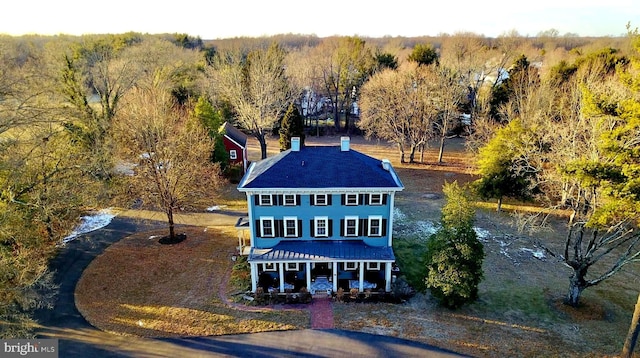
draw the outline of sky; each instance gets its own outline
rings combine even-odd
[[[560,34],[575,33],[581,36],[618,36],[626,34],[626,24],[630,21],[633,28],[640,27],[640,2],[633,0],[537,0],[530,1],[510,0],[393,0],[389,1],[337,0],[309,1],[277,0],[231,0],[222,2],[214,0],[113,0],[107,1],[53,0],[11,0],[0,7],[0,34],[14,35],[35,34],[49,35],[66,34],[72,35],[135,32],[154,34],[163,33],[185,33],[205,40],[246,36],[255,37],[279,34],[303,34],[324,37],[336,35],[369,37],[398,36],[435,36],[443,33],[472,32],[491,37],[495,37],[513,30],[524,36],[534,36],[543,30],[556,29]]]

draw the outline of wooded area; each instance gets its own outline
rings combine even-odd
[[[551,34],[530,38],[513,33],[496,38],[485,38],[470,32],[431,38],[400,38],[318,37],[297,35],[205,41],[182,34],[147,35],[131,33],[113,35],[0,37],[0,280],[0,314],[3,318],[1,337],[28,337],[29,311],[47,304],[47,292],[53,292],[47,266],[58,242],[67,235],[84,211],[114,205],[128,207],[136,203],[165,212],[171,224],[173,209],[198,206],[214,196],[224,173],[215,156],[216,129],[205,124],[229,121],[260,141],[263,159],[266,155],[266,137],[276,132],[292,103],[307,123],[307,135],[359,133],[396,144],[402,161],[419,162],[428,143],[439,142],[440,162],[450,136],[466,136],[468,149],[478,155],[479,180],[473,188],[486,199],[514,198],[572,211],[563,252],[550,251],[573,269],[566,302],[577,307],[582,290],[600,283],[640,257],[640,236],[638,232],[640,89],[640,35],[632,27],[625,38],[583,38]],[[203,119],[197,104],[210,104],[209,119]],[[533,228],[546,222],[544,217],[531,221]],[[613,254],[612,265],[600,267]]]

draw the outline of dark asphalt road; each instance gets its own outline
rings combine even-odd
[[[75,307],[74,293],[76,285],[84,270],[95,257],[111,244],[135,232],[154,229],[162,226],[163,222],[145,221],[116,217],[108,226],[82,236],[64,246],[49,266],[55,274],[55,281],[60,287],[52,309],[41,309],[34,314],[41,327],[37,332],[39,338],[55,338],[59,340],[59,354],[60,358],[73,357],[89,357],[93,358],[112,357],[342,357],[462,357],[457,353],[420,343],[391,337],[339,330],[305,330],[222,336],[162,339],[151,339],[121,336],[101,331],[90,325]]]

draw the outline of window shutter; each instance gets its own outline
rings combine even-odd
[[[302,205],[301,204],[301,195],[296,195],[296,206]]]
[[[303,231],[302,220],[297,220],[297,233],[298,233],[297,237],[302,237],[303,235]]]
[[[327,194],[327,205],[330,205],[328,206],[332,205],[332,196],[334,195],[330,194]]]
[[[261,205],[260,204],[260,196],[261,195],[257,194],[252,195],[254,196],[254,204],[257,206]]]
[[[359,219],[359,230],[358,236],[367,236],[368,232],[367,227],[368,229],[368,219]]]
[[[256,237],[261,237],[260,232],[261,234],[261,229],[260,220],[255,220],[255,233]]]
[[[315,195],[311,194],[310,197],[310,205],[313,206],[315,205]]]
[[[345,236],[344,227],[345,223],[344,219],[340,219],[340,236],[344,237]]]
[[[328,237],[332,237],[333,235],[333,220],[329,219],[328,222]]]
[[[274,204],[275,205],[281,206],[284,205],[283,195],[279,194],[281,195],[275,195],[276,199],[276,200]]]
[[[346,203],[346,194],[342,194],[341,197],[341,205],[343,205],[343,207]]]
[[[369,194],[360,194],[360,199],[359,201],[361,205],[369,205]]]
[[[382,227],[381,232],[382,236],[388,236],[387,233],[387,219],[382,219]]]
[[[382,204],[385,205],[387,204],[387,194],[382,194]]]
[[[310,237],[315,237],[315,230],[314,223],[314,219],[311,219],[310,222]]]
[[[274,224],[275,228],[274,229],[275,237],[284,237],[284,225],[283,220],[274,220]]]

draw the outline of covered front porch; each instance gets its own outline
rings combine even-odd
[[[353,289],[363,292],[367,290],[375,292],[390,292],[393,275],[393,264],[395,260],[391,247],[373,247],[360,242],[340,241],[315,241],[299,242],[294,243],[290,242],[282,242],[274,247],[267,249],[251,249],[248,260],[251,268],[252,284],[253,293],[259,286],[266,292],[277,290],[279,292],[298,292],[303,289],[315,294],[337,292],[340,288],[348,292]]]

